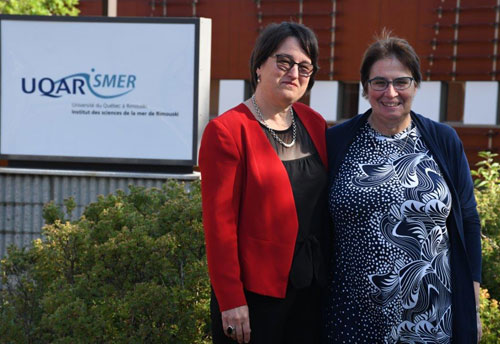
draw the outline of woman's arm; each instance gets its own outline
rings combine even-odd
[[[241,343],[248,343],[250,339],[250,330],[249,313],[240,278],[240,268],[238,250],[238,235],[237,231],[242,183],[242,166],[241,157],[236,144],[230,132],[220,123],[212,121],[206,127],[201,144],[199,158],[199,164],[202,176],[202,191],[203,219],[207,252],[207,258],[210,277],[221,311],[223,331],[230,337]],[[229,326],[234,329],[231,333],[226,332]]]
[[[472,279],[480,284],[481,280],[481,266],[482,262],[481,241],[481,232],[480,221],[477,209],[477,205],[474,194],[474,186],[470,172],[470,168],[461,142],[455,132],[456,148],[456,168],[455,173],[457,177],[455,186],[457,190],[462,213],[462,219],[464,238],[466,248],[472,274]]]
[[[237,229],[239,214],[241,191],[242,191],[243,165],[235,140],[227,128],[217,120],[212,120],[207,126],[204,132],[200,148],[199,163],[202,180],[202,193],[203,221],[205,233],[208,266],[211,282],[219,304],[220,310],[223,311],[246,305],[246,300],[243,290],[243,286],[240,276],[240,268],[238,250],[238,238]]]
[[[470,172],[470,168],[461,141],[457,138],[458,143],[457,154],[457,168],[456,172],[459,177],[459,180],[456,186],[459,194],[462,213],[463,224],[465,244],[470,264],[472,275],[476,308],[477,340],[479,342],[482,336],[482,327],[479,310],[480,302],[480,290],[482,255],[481,249],[480,222],[477,210],[477,206],[474,194],[474,186]]]

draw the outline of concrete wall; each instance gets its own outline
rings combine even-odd
[[[160,187],[170,179],[191,181],[199,178],[199,174],[178,175],[172,174],[156,174],[73,171],[43,170],[4,168],[0,168],[0,257],[5,256],[7,247],[12,244],[19,246],[29,246],[33,240],[40,237],[41,229],[44,224],[42,216],[43,205],[52,200],[57,204],[62,205],[63,200],[73,196],[77,205],[73,215],[75,220],[80,217],[86,205],[97,200],[98,195],[107,195],[121,189],[128,192],[128,185],[151,187]]]

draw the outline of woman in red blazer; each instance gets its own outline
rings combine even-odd
[[[202,177],[203,217],[206,239],[208,266],[213,289],[211,306],[213,343],[287,343],[316,343],[321,332],[319,298],[321,286],[325,277],[323,257],[320,247],[326,224],[326,155],[325,138],[326,122],[320,115],[305,105],[296,102],[312,87],[317,69],[318,49],[316,37],[311,30],[300,24],[286,22],[268,26],[259,37],[251,57],[251,80],[255,92],[251,98],[210,122],[205,129],[200,150],[199,161]]]

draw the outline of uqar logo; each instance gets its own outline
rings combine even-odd
[[[41,94],[39,95],[55,98],[59,98],[63,96],[74,95],[84,95],[88,92],[99,98],[108,99],[120,97],[133,91],[136,85],[136,76],[132,74],[111,74],[95,73],[95,68],[91,69],[92,74],[86,73],[80,73],[72,74],[56,80],[49,77],[44,77],[39,79],[23,77],[21,81],[21,88],[23,93],[30,94]]]

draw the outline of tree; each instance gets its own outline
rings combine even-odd
[[[171,181],[160,189],[147,189],[131,186],[129,195],[122,191],[101,198],[87,206],[82,217],[76,221],[68,221],[76,204],[70,199],[65,201],[66,214],[51,202],[44,208],[44,218],[47,224],[43,229],[43,240],[36,240],[31,248],[10,247],[8,257],[0,261],[0,273],[3,287],[0,291],[0,343],[56,344],[71,343],[147,343],[206,344],[210,342],[209,313],[210,286],[207,271],[202,223],[200,181],[185,184]]]
[[[46,15],[77,16],[79,12],[78,8],[76,7],[78,4],[78,0],[0,0],[0,14],[39,15]]]

